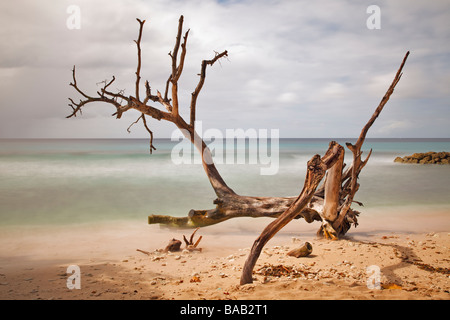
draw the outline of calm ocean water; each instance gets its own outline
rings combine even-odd
[[[2,226],[25,225],[59,225],[120,220],[142,220],[145,224],[148,214],[165,214],[185,216],[191,208],[200,209],[213,208],[214,194],[200,164],[174,164],[171,159],[171,150],[178,143],[167,140],[154,141],[157,149],[151,156],[148,152],[148,139],[123,140],[0,140],[0,217]],[[450,139],[368,139],[363,148],[366,154],[371,147],[374,153],[359,177],[361,186],[355,198],[366,206],[360,210],[368,213],[385,210],[393,214],[406,208],[414,208],[426,214],[436,209],[448,211],[447,222],[450,217],[450,166],[416,165],[397,164],[393,162],[396,156],[403,156],[416,152],[439,151],[450,151]],[[280,139],[279,169],[276,175],[260,175],[260,164],[220,164],[218,168],[228,185],[240,194],[266,196],[291,196],[298,195],[302,187],[306,170],[306,162],[316,153],[323,155],[331,139]],[[346,149],[347,164],[351,159],[351,153]],[[336,139],[343,144],[352,139]]]

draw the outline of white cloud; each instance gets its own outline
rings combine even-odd
[[[0,5],[0,51],[0,93],[2,97],[0,109],[7,118],[2,118],[0,137],[51,137],[56,136],[129,137],[124,123],[135,116],[130,115],[119,121],[111,117],[107,107],[98,112],[96,105],[86,109],[83,117],[70,124],[63,118],[69,111],[66,97],[78,97],[68,84],[71,80],[71,67],[76,64],[80,85],[91,93],[97,90],[96,83],[116,75],[116,89],[126,89],[128,94],[134,90],[136,59],[137,18],[146,19],[142,45],[143,51],[142,77],[150,81],[153,89],[163,90],[170,68],[168,52],[172,50],[179,16],[185,15],[185,28],[190,30],[185,70],[180,83],[181,102],[187,104],[198,80],[201,59],[211,59],[216,51],[228,50],[229,58],[207,70],[206,82],[198,102],[198,117],[211,127],[280,128],[281,136],[310,137],[312,133],[319,137],[357,135],[388,87],[406,51],[411,50],[402,79],[384,111],[376,134],[383,136],[407,136],[413,134],[410,127],[399,125],[420,113],[423,107],[440,109],[439,114],[428,113],[423,121],[437,124],[426,134],[448,137],[450,133],[445,121],[436,120],[450,117],[448,105],[449,98],[450,50],[448,21],[450,6],[446,1],[421,2],[399,1],[380,1],[381,15],[381,30],[368,30],[366,25],[368,1],[249,1],[180,0],[52,1],[19,0],[13,2],[3,1]],[[80,5],[81,12],[81,30],[68,30],[66,7],[72,4]],[[170,136],[172,125],[151,121],[156,136]],[[89,114],[96,115],[96,125],[88,119]],[[26,120],[27,130],[16,130]]]

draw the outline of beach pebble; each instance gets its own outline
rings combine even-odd
[[[177,260],[181,259],[181,256],[180,255],[176,255],[175,258],[175,260]]]
[[[150,260],[153,261],[158,261],[162,259],[163,259],[163,257],[157,256],[155,257],[154,257]]]

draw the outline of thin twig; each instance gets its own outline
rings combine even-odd
[[[147,251],[139,249],[136,249],[136,251],[143,253],[147,255],[150,255],[151,253]]]
[[[146,121],[145,115],[143,112],[134,122],[130,124],[130,125],[127,129],[128,133],[132,133],[131,132],[130,130],[133,125],[137,123],[142,119],[144,126],[149,134],[150,136],[150,145],[149,150],[151,155],[152,153],[152,151],[156,149],[153,144],[153,133],[149,128]]]

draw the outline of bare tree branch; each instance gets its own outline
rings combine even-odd
[[[142,119],[144,126],[148,132],[150,136],[150,143],[149,148],[150,154],[152,154],[152,150],[156,150],[156,149],[153,145],[153,133],[149,128],[147,125],[145,114],[142,114]]]
[[[151,88],[148,81],[147,80],[145,84],[146,90],[146,97],[143,102],[143,104],[147,104],[149,100],[153,101],[154,102],[158,102],[159,100],[158,96],[155,96],[151,94]]]
[[[76,91],[82,95],[86,100],[80,100],[80,103],[75,103],[70,97],[69,99],[71,103],[68,105],[72,107],[73,112],[65,118],[70,118],[75,116],[79,111],[81,115],[81,108],[89,103],[98,102],[104,102],[109,103],[115,106],[118,111],[121,106],[116,100],[115,98],[111,98],[105,97],[106,88],[114,82],[115,78],[114,76],[110,82],[104,81],[105,85],[102,90],[102,93],[98,92],[99,97],[94,97],[90,96],[85,93],[78,87],[76,79],[76,70],[74,65],[72,72],[73,82],[70,83],[70,86],[74,87]]]
[[[196,115],[196,104],[198,96],[204,84],[206,76],[206,68],[209,64],[211,66],[222,57],[227,56],[228,52],[226,50],[221,53],[216,53],[214,58],[210,60],[204,60],[202,61],[201,70],[200,75],[199,73],[200,78],[198,83],[193,93],[192,92],[190,107],[190,125],[194,128],[195,119]]]
[[[142,114],[128,129],[134,124],[142,119],[144,126],[150,136],[150,152],[155,149],[153,145],[153,133],[148,127],[145,116],[149,116],[157,120],[163,120],[174,123],[197,148],[202,153],[202,161],[204,169],[217,195],[231,194],[235,193],[228,187],[209,157],[211,153],[204,141],[200,137],[200,143],[195,142],[195,133],[193,126],[189,126],[179,114],[178,89],[178,81],[182,73],[187,50],[187,43],[189,30],[185,33],[182,41],[183,16],[180,16],[177,35],[173,53],[168,53],[172,59],[172,71],[166,83],[164,98],[158,90],[156,95],[152,95],[150,85],[147,80],[145,84],[146,94],[144,101],[140,100],[139,91],[141,64],[141,42],[145,20],[136,19],[139,23],[139,33],[138,38],[135,42],[137,46],[137,54],[138,62],[136,72],[135,96],[125,96],[123,90],[115,93],[108,90],[115,79],[114,77],[110,82],[104,81],[105,85],[98,93],[98,97],[92,97],[80,90],[77,84],[75,76],[75,66],[73,70],[73,82],[70,84],[85,98],[76,104],[74,100],[70,99],[70,105],[73,111],[68,117],[75,116],[87,104],[93,102],[106,102],[112,104],[116,107],[116,111],[113,115],[120,119],[124,112],[134,108]],[[203,62],[204,66],[202,72],[202,85],[204,80],[205,69],[207,64],[211,65],[226,53],[226,50],[223,54],[217,54],[214,59]],[[150,101],[158,103],[168,111],[163,111],[155,107],[148,104]],[[172,85],[172,99],[168,98],[169,85]],[[181,52],[179,64],[177,65],[178,53],[181,46]],[[119,101],[127,102],[122,106]],[[205,160],[206,155],[209,159]]]
[[[139,85],[141,77],[140,78],[141,62],[141,49],[140,45],[142,37],[143,25],[144,27],[145,20],[141,21],[140,19],[136,19],[139,23],[140,25],[138,38],[135,42],[137,46],[137,50],[138,60],[136,75],[136,86],[135,95],[137,100],[140,100],[139,95]]]
[[[164,101],[169,102],[170,102],[170,99],[168,97],[169,86],[171,82],[172,76],[171,74],[166,82],[165,91],[164,97]]]
[[[131,132],[130,130],[133,125],[137,123],[142,119],[144,126],[149,134],[150,136],[150,144],[149,151],[151,155],[152,153],[152,151],[156,149],[153,144],[153,133],[149,128],[146,121],[145,115],[143,112],[137,119],[137,120],[130,124],[130,125],[127,129],[128,133],[132,133]]]
[[[173,53],[169,53],[172,59],[172,80],[176,81],[177,67],[177,59],[178,51],[180,46],[182,30],[183,26],[184,18],[182,14],[179,19],[178,30],[176,38],[176,41],[174,46]]]
[[[177,61],[178,51],[180,47],[181,37],[184,17],[180,16],[179,20],[178,29],[176,40],[174,48],[173,53],[169,53],[172,59],[172,73],[170,79],[172,86],[172,104],[173,108],[172,112],[176,118],[179,116],[178,88],[178,79],[181,73],[177,75],[178,71]],[[187,40],[187,35],[189,31],[185,35],[185,40]]]
[[[171,72],[165,84],[164,96],[157,90],[156,95],[152,94],[149,82],[145,81],[145,99],[140,101],[141,58],[141,42],[145,20],[137,20],[140,26],[138,38],[135,42],[137,46],[137,57],[138,61],[136,71],[135,96],[125,96],[124,89],[114,93],[110,89],[115,80],[114,75],[110,81],[104,80],[102,88],[93,97],[79,88],[76,78],[75,65],[72,71],[73,81],[69,84],[83,97],[78,103],[69,97],[69,106],[73,109],[68,118],[81,114],[85,105],[95,102],[103,102],[111,104],[116,108],[115,116],[120,119],[124,112],[134,109],[140,112],[139,118],[128,127],[128,133],[132,126],[141,120],[150,137],[150,153],[156,149],[153,145],[153,134],[147,123],[146,115],[159,121],[164,120],[175,124],[199,151],[205,172],[217,196],[214,202],[215,208],[208,210],[190,210],[188,217],[149,216],[149,223],[161,223],[188,226],[206,226],[232,218],[245,216],[256,217],[280,217],[256,241],[252,259],[256,258],[266,241],[293,218],[304,218],[306,222],[322,221],[321,229],[325,236],[329,235],[333,237],[346,233],[351,224],[357,225],[356,216],[360,213],[350,208],[353,203],[359,203],[353,199],[359,187],[357,180],[361,169],[367,164],[371,151],[365,160],[361,160],[361,147],[368,131],[389,99],[402,75],[402,69],[409,54],[407,53],[391,85],[372,116],[363,129],[355,145],[346,144],[353,154],[353,163],[343,173],[342,153],[332,152],[332,157],[328,152],[322,159],[315,157],[308,165],[306,187],[298,197],[254,197],[238,195],[226,184],[212,161],[212,154],[205,142],[196,132],[194,127],[197,101],[205,81],[207,68],[228,55],[227,51],[215,52],[213,60],[202,60],[198,83],[191,95],[189,124],[179,115],[178,82],[183,71],[187,50],[188,31],[183,34],[183,15],[179,19],[177,35],[173,52],[169,53],[172,64]],[[335,202],[331,208],[334,215],[337,206],[337,218],[329,221],[323,214],[326,187],[316,190],[318,183],[328,169],[333,165],[331,159],[339,159],[340,168],[333,170],[335,177],[329,181],[335,185],[335,197],[328,197],[328,201]],[[181,46],[181,56],[177,57]],[[168,96],[171,88],[171,100]],[[150,105],[153,101],[157,106]]]
[[[372,151],[372,149],[364,162],[361,158],[362,153],[361,149],[368,131],[380,114],[392,94],[402,75],[402,70],[410,53],[408,50],[392,82],[372,116],[363,128],[357,141],[354,145],[350,143],[346,143],[347,146],[353,154],[353,162],[351,170],[351,181],[348,195],[340,210],[339,215],[333,223],[333,226],[339,234],[341,232],[340,228],[344,227],[342,223],[350,209],[351,204],[354,202],[353,198],[359,188],[359,184],[357,182],[359,174],[362,169],[367,163]]]
[[[388,101],[394,90],[396,86],[400,80],[402,75],[402,70],[410,53],[409,50],[405,55],[405,56],[392,82],[387,91],[380,102],[379,106],[378,106],[370,119],[365,126],[364,126],[356,143],[354,147],[350,144],[347,145],[351,151],[352,149],[350,148],[355,147],[360,149],[365,139],[366,135],[368,131],[375,121]]]
[[[177,67],[175,76],[174,78],[172,74],[172,81],[178,81],[180,77],[183,70],[186,53],[186,45],[188,36],[190,29],[188,29],[183,38],[183,42],[181,45],[182,51],[180,57],[180,61],[178,67]]]
[[[299,214],[308,204],[312,198],[317,187],[324,176],[327,170],[333,166],[337,162],[340,155],[343,151],[343,147],[333,141],[329,144],[329,148],[323,158],[316,154],[307,164],[307,173],[303,188],[297,199],[290,205],[288,209],[266,227],[255,241],[244,265],[240,282],[241,285],[247,284],[253,282],[252,275],[252,271],[261,252],[266,243],[279,231]]]

